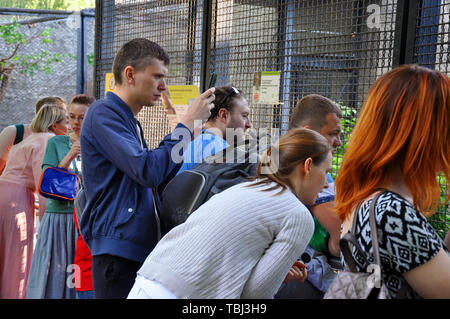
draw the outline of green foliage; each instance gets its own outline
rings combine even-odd
[[[20,43],[25,44],[26,40],[25,36],[21,33],[17,32],[16,30],[21,27],[14,19],[11,24],[7,25],[0,25],[0,36],[6,44],[13,45]]]
[[[437,179],[440,185],[441,190],[440,201],[440,205],[436,213],[429,218],[430,223],[443,239],[447,233],[450,229],[450,203],[445,204],[447,197],[449,193],[449,184],[445,177],[441,175],[437,175]]]
[[[0,104],[4,97],[10,77],[16,72],[32,76],[38,71],[42,71],[48,74],[52,73],[54,65],[62,62],[67,58],[77,59],[75,55],[64,53],[51,53],[48,49],[54,44],[51,38],[52,28],[47,28],[43,31],[34,30],[35,32],[31,29],[26,33],[21,30],[23,26],[13,18],[11,23],[0,25],[0,48],[2,48],[0,56]],[[21,48],[32,45],[38,50],[31,54],[21,54]],[[40,40],[40,44],[36,45],[37,40]]]
[[[337,148],[335,156],[333,158],[333,165],[332,163],[333,169],[333,178],[336,178],[338,170],[342,161],[343,156],[347,148],[348,143],[351,133],[353,129],[356,124],[357,116],[357,110],[353,108],[346,106],[339,102],[336,102],[342,110],[342,114],[341,125],[342,125],[341,138],[342,145]]]
[[[4,57],[0,57],[0,69],[4,68],[8,62],[13,62],[15,70],[22,74],[26,74],[33,76],[35,72],[41,69],[47,73],[52,73],[52,64],[61,62],[67,57],[74,57],[70,54],[51,53],[44,48],[53,44],[51,37],[52,28],[47,28],[41,32],[28,37],[23,33],[21,31],[22,26],[13,18],[11,24],[0,25],[0,38],[1,42],[4,42],[4,47],[7,49]],[[37,53],[21,55],[19,49],[31,43],[34,38],[40,38],[43,48]],[[0,76],[4,76],[1,72]]]
[[[95,60],[94,53],[92,52],[88,54],[87,57],[87,64],[93,66],[94,64],[94,58]]]

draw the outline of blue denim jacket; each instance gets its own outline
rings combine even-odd
[[[184,131],[184,135],[172,134],[167,135],[156,149],[148,150],[145,140],[142,136],[143,148],[141,145],[137,128],[137,121],[128,105],[112,92],[108,92],[106,98],[93,103],[89,108],[84,118],[81,133],[82,166],[84,185],[86,189],[87,201],[80,223],[80,230],[93,255],[111,254],[142,263],[159,240],[159,221],[154,210],[152,189],[166,183],[169,176],[173,176],[181,165],[174,162],[171,157],[172,149],[181,141],[181,149],[191,141],[192,137],[190,130],[180,123],[176,129]]]

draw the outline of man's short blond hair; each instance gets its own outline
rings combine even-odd
[[[342,118],[342,113],[339,107],[336,103],[329,99],[323,96],[315,94],[311,94],[304,97],[299,101],[293,111],[291,119],[289,125],[289,129],[298,128],[304,127],[305,125],[309,125],[311,129],[318,131],[328,123],[326,118],[328,114],[333,113],[339,118]]]

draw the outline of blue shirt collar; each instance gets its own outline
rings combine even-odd
[[[127,113],[125,114],[133,119],[135,122],[136,120],[136,119],[129,105],[122,100],[119,96],[114,93],[109,91],[106,95],[106,99],[111,101],[121,109],[119,110],[122,110]]]

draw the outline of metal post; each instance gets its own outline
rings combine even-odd
[[[94,53],[93,76],[93,90],[96,100],[100,98],[101,89],[98,84],[102,82],[97,78],[102,75],[97,69],[98,65],[98,61],[101,57],[101,51],[102,39],[101,41],[102,32],[103,4],[103,0],[96,0],[95,13],[95,29],[94,40]]]
[[[294,13],[295,8],[294,4],[294,0],[286,0],[280,9],[281,11],[280,17],[283,24],[281,31],[281,38],[283,45],[282,52],[283,50],[283,55],[281,79],[282,102],[281,109],[281,119],[280,128],[281,130],[280,135],[284,135],[288,130],[290,103],[291,82],[292,60],[293,50],[292,45],[293,35]]]
[[[203,12],[202,35],[202,47],[201,70],[200,87],[200,91],[203,92],[207,89],[208,81],[210,74],[210,68],[211,46],[211,34],[212,12],[212,0],[203,0]]]
[[[112,41],[114,32],[114,23],[115,1],[113,0],[106,1],[96,0],[95,20],[96,19],[95,27],[94,68],[94,94],[97,99],[103,98],[104,82],[104,78],[105,74],[103,64],[99,61],[106,61],[114,59],[114,52],[106,49],[114,46],[114,41]],[[103,34],[105,30],[108,30],[108,37],[105,41]],[[111,68],[107,68],[107,72],[111,72]]]
[[[0,7],[0,13],[3,15],[34,15],[38,16],[43,15],[48,15],[67,16],[72,14],[76,12],[74,11],[53,10],[37,9],[15,8],[6,8],[2,7],[1,9]]]
[[[416,25],[416,19],[418,14],[419,0],[398,0],[397,4],[395,30],[394,37],[393,60],[392,66],[395,67],[404,64],[409,64],[414,62],[415,29]]]
[[[79,22],[78,34],[77,57],[77,94],[86,93],[86,76],[87,72],[86,59],[86,49],[87,45],[86,36],[87,38],[86,31],[86,26],[85,17],[82,10],[77,18]]]

